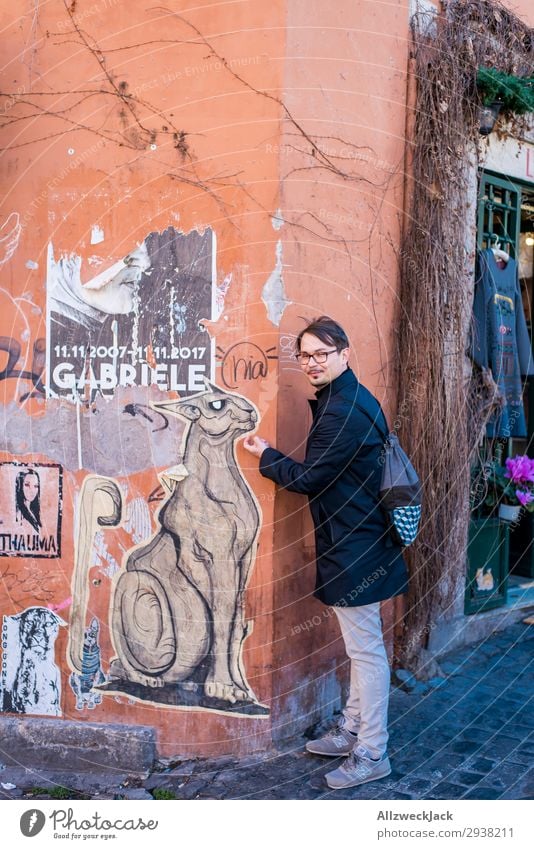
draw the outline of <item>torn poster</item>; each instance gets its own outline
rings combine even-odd
[[[171,227],[161,233],[153,232],[123,259],[84,284],[81,280],[81,259],[76,256],[62,256],[56,261],[49,246],[47,288],[47,397],[63,397],[75,401],[92,401],[98,393],[109,399],[117,386],[156,386],[164,391],[177,391],[182,397],[204,389],[203,377],[213,377],[213,345],[201,321],[212,319],[216,312],[215,235],[211,229],[184,234]]]

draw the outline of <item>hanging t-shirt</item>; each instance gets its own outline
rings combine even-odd
[[[523,308],[517,262],[511,257],[503,268],[499,268],[492,250],[486,249],[478,253],[473,312],[472,340],[470,356],[479,366],[490,368],[505,402],[503,409],[488,422],[487,435],[501,437],[525,437],[527,432],[522,395],[523,390],[522,376],[534,374],[534,360]]]

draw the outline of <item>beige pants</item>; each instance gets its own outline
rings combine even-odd
[[[344,713],[348,730],[358,733],[358,743],[366,748],[372,757],[379,757],[386,751],[388,738],[387,721],[390,681],[390,670],[383,639],[380,611],[380,601],[372,604],[354,607],[333,607],[338,619],[350,664],[350,690]]]

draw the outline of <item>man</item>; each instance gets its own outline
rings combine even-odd
[[[335,757],[348,756],[339,767],[326,775],[327,785],[333,789],[350,787],[387,776],[391,771],[387,750],[387,720],[390,674],[381,628],[380,601],[405,592],[408,578],[401,548],[392,542],[378,501],[382,451],[388,428],[379,402],[358,380],[349,366],[349,343],[343,328],[329,317],[323,315],[307,326],[297,337],[297,358],[309,381],[316,390],[316,401],[310,401],[313,415],[304,462],[300,463],[280,453],[257,435],[245,438],[245,448],[260,459],[260,473],[289,490],[307,495],[315,528],[317,570],[315,596],[322,602],[333,607],[338,619],[351,668],[349,697],[340,723],[322,738],[308,743],[305,748],[311,753]]]

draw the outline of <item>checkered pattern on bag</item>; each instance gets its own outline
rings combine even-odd
[[[401,540],[404,545],[410,545],[416,538],[422,510],[421,504],[408,506],[397,507],[391,511],[393,524]]]

